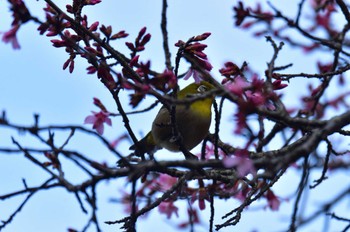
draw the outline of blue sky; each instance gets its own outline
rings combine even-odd
[[[0,64],[2,68],[0,91],[0,110],[5,110],[10,121],[18,124],[29,125],[33,123],[33,114],[40,114],[40,125],[56,124],[83,125],[84,118],[93,110],[97,110],[92,103],[93,97],[99,97],[111,112],[116,112],[116,107],[109,93],[99,82],[95,76],[86,74],[86,61],[77,62],[74,74],[62,70],[62,66],[67,57],[64,50],[52,47],[47,37],[38,35],[36,25],[29,23],[20,29],[18,36],[22,50],[14,51],[9,44],[0,43]],[[227,1],[195,0],[191,1],[177,0],[169,2],[169,11],[168,24],[172,58],[177,51],[173,44],[180,39],[185,40],[191,36],[209,32],[213,33],[206,42],[209,48],[205,49],[214,68],[213,74],[219,78],[218,70],[225,61],[231,60],[239,64],[246,60],[261,75],[272,55],[272,47],[262,38],[252,38],[249,32],[244,32],[233,28],[232,7],[235,1]],[[131,35],[127,39],[115,44],[116,49],[128,53],[123,42],[134,39],[140,29],[145,26],[152,35],[151,41],[141,55],[140,60],[152,59],[152,68],[160,72],[164,70],[164,57],[161,44],[160,19],[161,1],[140,0],[128,1],[105,1],[94,7],[87,7],[85,13],[89,15],[89,22],[99,21],[103,24],[113,26],[114,31],[124,30]],[[45,231],[49,228],[53,232],[64,231],[69,227],[82,229],[88,217],[82,213],[73,195],[67,193],[61,188],[36,194],[14,220],[4,231]],[[48,175],[23,157],[23,154],[10,155],[0,154],[0,182],[4,186],[0,190],[0,195],[23,188],[22,177],[31,186],[39,185]],[[258,206],[254,206],[243,216],[240,224],[236,227],[236,231],[251,231],[259,227],[259,231],[282,231],[288,227],[291,203],[284,202],[278,212],[263,210],[257,211],[266,203],[261,201]],[[120,195],[120,189],[127,188],[121,180],[106,183],[99,185],[99,217],[102,221],[113,220],[123,217],[123,207],[108,203],[108,199]],[[85,135],[78,134],[70,146],[88,154],[92,158],[112,164],[117,160],[100,143]],[[295,63],[289,72],[316,72],[316,67],[307,65],[316,59],[316,55],[306,56],[298,50],[285,46],[279,57],[278,64]],[[144,219],[140,219],[139,225],[140,231],[151,231],[158,228],[166,228],[171,231],[175,222],[168,222],[164,215],[159,216],[156,212]],[[274,188],[278,194],[287,197],[294,193],[300,173],[290,170]],[[35,147],[40,145],[30,137],[13,131],[0,128],[0,147],[11,146],[11,135],[22,144]],[[158,110],[154,110],[143,116],[134,116],[130,118],[134,130],[141,135],[147,133],[151,126],[144,122],[152,120]],[[125,132],[121,118],[114,118],[112,127],[105,128],[105,136],[112,140]],[[6,219],[23,197],[0,203],[0,219]],[[10,19],[7,3],[0,1],[0,12],[1,18],[0,31],[7,31],[10,25]],[[301,88],[296,80],[290,83],[292,90],[285,95],[291,105],[300,104],[292,97],[308,90],[306,86]],[[333,196],[324,195],[333,184],[326,182],[315,190],[317,197],[312,199],[311,204],[317,205],[321,200]],[[44,6],[44,1],[28,1],[31,13],[44,19],[41,10]],[[74,171],[68,164],[67,175],[73,183],[77,183],[86,177]],[[284,0],[273,3],[288,10],[288,14],[294,15],[296,8],[290,1]],[[231,200],[217,204],[218,213],[216,219],[220,222],[220,216],[226,212],[227,204],[234,205],[238,202]],[[118,226],[107,226],[101,223],[103,231],[117,231]],[[232,110],[228,109],[223,121],[230,122]],[[57,133],[57,143],[64,140],[65,133]],[[233,127],[222,128],[223,133],[232,134]],[[120,149],[127,149],[130,144],[124,141]],[[202,212],[203,222],[208,216],[209,212]],[[126,94],[122,100],[127,107],[128,98]],[[346,178],[343,174],[336,174],[339,179]],[[173,154],[171,158],[182,158],[177,154]],[[153,101],[153,99],[145,99],[145,104]],[[62,6],[70,1],[59,1]],[[348,211],[348,201],[343,208]],[[197,231],[207,231],[204,226]],[[182,72],[187,68],[185,63]],[[183,209],[180,214],[185,214]],[[255,1],[244,1],[248,3]]]

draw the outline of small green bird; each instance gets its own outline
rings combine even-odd
[[[189,104],[177,104],[175,111],[175,120],[179,135],[180,143],[173,133],[173,127],[171,124],[171,116],[168,109],[163,106],[159,111],[153,122],[151,131],[142,139],[136,144],[130,147],[131,150],[136,150],[140,153],[148,153],[156,151],[158,149],[164,148],[171,151],[177,152],[181,150],[179,144],[182,144],[185,149],[190,150],[196,146],[207,136],[211,122],[211,107],[214,99],[214,95],[208,95],[208,97],[196,99],[195,98],[215,88],[213,85],[206,81],[202,81],[199,83],[192,83],[177,93],[177,99],[181,100],[189,98],[193,98],[195,100]]]

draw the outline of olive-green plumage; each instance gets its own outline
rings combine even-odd
[[[214,98],[212,95],[202,99],[197,99],[189,104],[177,104],[175,112],[175,121],[181,140],[182,145],[188,150],[190,150],[196,146],[207,136],[211,122],[211,108]],[[180,150],[179,143],[173,134],[173,128],[171,124],[171,116],[168,109],[163,106],[158,113],[152,124],[152,129],[143,139],[138,142],[137,146],[133,145],[130,149],[136,149],[142,153],[151,152],[161,148],[176,152]],[[214,86],[205,81],[198,83],[192,83],[177,93],[177,99],[181,100],[183,99],[196,97],[214,88]]]

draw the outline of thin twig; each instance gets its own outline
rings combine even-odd
[[[294,205],[293,213],[292,214],[291,223],[289,227],[289,231],[291,232],[295,232],[297,230],[297,226],[296,225],[298,209],[301,197],[307,183],[309,175],[308,158],[308,156],[304,158],[303,171],[303,173],[298,187],[298,191],[296,199]]]
[[[310,188],[314,188],[318,186],[320,184],[325,180],[327,179],[326,174],[328,167],[330,156],[332,153],[332,146],[329,140],[327,139],[326,138],[327,148],[327,153],[325,157],[325,161],[324,161],[322,173],[320,178],[314,181],[315,184],[311,185]]]
[[[47,188],[49,183],[53,181],[54,179],[55,178],[51,178],[46,181],[40,186],[36,188],[32,188],[33,191],[30,191],[28,195],[15,211],[11,214],[7,220],[2,220],[2,224],[0,226],[0,230],[4,229],[7,225],[11,223],[15,216],[22,210],[25,205],[29,200],[32,196],[40,190]]]
[[[183,184],[186,180],[191,178],[192,174],[193,173],[187,173],[178,179],[177,183],[176,183],[160,197],[150,204],[148,205],[136,212],[135,213],[134,217],[136,217],[136,218],[148,212],[156,207],[162,202],[166,199],[170,197],[173,192],[183,185]],[[104,223],[109,224],[113,224],[120,223],[124,223],[123,229],[124,228],[128,228],[131,221],[131,216],[119,220],[113,221],[108,221]]]
[[[173,68],[171,62],[171,55],[169,47],[168,39],[167,22],[167,6],[168,8],[167,0],[163,0],[163,3],[161,16],[162,18],[161,23],[161,27],[163,39],[163,47],[165,55],[165,64],[168,70],[172,70]]]

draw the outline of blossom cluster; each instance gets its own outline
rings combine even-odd
[[[179,217],[179,208],[176,203],[178,201],[188,196],[191,206],[188,207],[187,211],[190,216],[189,218],[193,218],[192,224],[201,224],[203,223],[198,216],[198,210],[203,210],[207,209],[206,203],[210,202],[211,194],[218,195],[224,198],[233,197],[238,201],[243,202],[248,197],[252,190],[252,187],[248,185],[243,181],[238,181],[232,184],[224,183],[216,183],[215,185],[206,183],[204,181],[198,180],[196,184],[189,182],[182,186],[182,188],[173,192],[169,198],[163,200],[157,207],[159,212],[164,215],[169,219],[173,217]],[[138,199],[136,208],[139,209],[143,207],[148,207],[147,203],[151,203],[150,199],[157,198],[173,187],[178,181],[179,179],[166,174],[153,175],[149,174],[143,181],[142,185],[138,189],[136,193]],[[276,196],[274,192],[270,188],[263,196],[267,202],[265,207],[275,211],[279,209],[282,199]],[[132,201],[129,193],[122,191],[123,197],[122,203],[124,204],[126,212],[130,213]],[[177,223],[179,228],[185,228],[191,225],[189,221],[187,221]],[[258,185],[264,186],[266,184],[261,181]]]

